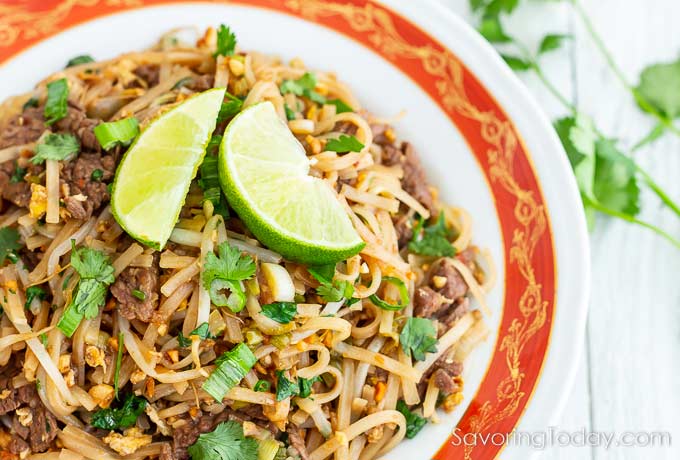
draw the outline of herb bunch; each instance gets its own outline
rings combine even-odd
[[[568,114],[553,123],[566,152],[575,175],[590,228],[594,227],[596,215],[600,214],[620,219],[648,229],[663,237],[676,247],[680,248],[680,240],[653,224],[640,219],[640,192],[642,187],[647,187],[660,199],[662,203],[680,218],[680,207],[652,177],[632,157],[633,152],[653,142],[668,132],[680,136],[680,129],[674,123],[674,119],[680,116],[680,60],[670,63],[650,65],[641,72],[638,85],[631,84],[616,63],[578,0],[542,0],[556,2],[561,1],[571,5],[598,50],[617,79],[630,94],[632,99],[642,111],[654,118],[656,122],[652,130],[627,153],[619,144],[618,140],[608,136],[599,130],[591,117],[570,101],[554,86],[541,67],[541,58],[546,54],[559,50],[571,36],[563,34],[548,34],[543,37],[537,49],[533,51],[506,31],[503,25],[503,17],[512,14],[520,4],[520,0],[469,0],[470,7],[479,19],[478,30],[492,44],[503,51],[500,55],[515,72],[533,72],[542,84],[561,104]],[[507,54],[506,49],[514,50]]]

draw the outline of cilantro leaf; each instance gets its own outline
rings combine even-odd
[[[339,113],[354,112],[354,109],[348,105],[343,101],[339,99],[331,99],[333,100],[328,100],[324,103],[328,104],[333,105],[336,107],[336,113],[339,114]]]
[[[44,115],[46,125],[51,125],[65,117],[69,111],[67,105],[69,90],[68,83],[65,77],[54,81],[47,84],[47,97],[44,109]]]
[[[258,460],[258,448],[257,443],[254,439],[245,437],[242,426],[238,423],[234,421],[228,421],[219,424],[212,432],[204,433],[199,436],[195,443],[188,448],[188,452],[193,460]]]
[[[312,391],[312,385],[316,382],[321,380],[321,376],[316,376],[310,379],[302,378],[298,378],[299,393],[299,397],[303,398],[307,398],[311,395]]]
[[[188,334],[188,338],[184,336],[180,330],[178,337],[178,342],[180,347],[190,347],[192,342],[190,338],[191,336],[196,335],[202,340],[214,338],[209,331],[209,325],[206,321],[197,327]]]
[[[284,80],[279,87],[282,94],[292,93],[298,96],[302,96],[306,97],[312,101],[321,104],[326,103],[326,98],[314,90],[318,81],[313,73],[307,72],[303,76],[296,80]]]
[[[596,159],[595,178],[593,192],[598,201],[608,208],[633,216],[639,215],[640,210],[640,190],[637,182],[635,165],[632,160],[619,151],[614,140],[600,139],[596,145]]]
[[[680,116],[680,59],[677,61],[652,65],[644,69],[641,74],[639,84],[635,89],[635,93],[638,97],[638,102],[640,97],[660,112],[671,119]]]
[[[284,108],[287,120],[294,120],[296,119],[296,115],[294,111],[285,103],[284,104]]]
[[[18,259],[15,251],[21,248],[22,246],[19,241],[20,240],[20,236],[17,230],[9,227],[0,228],[0,266],[2,266],[7,258],[14,264]]]
[[[235,35],[227,25],[221,24],[217,32],[217,48],[213,55],[215,57],[220,56],[230,56],[234,54],[237,41]]]
[[[277,370],[276,373],[277,377],[276,392],[276,400],[281,401],[285,399],[299,394],[299,387],[296,383],[291,381],[286,378],[282,370]]]
[[[293,302],[274,302],[274,303],[262,305],[262,313],[266,316],[281,324],[287,324],[291,322],[297,313],[297,304]]]
[[[31,286],[26,289],[25,293],[26,297],[25,308],[29,308],[33,300],[36,298],[43,300],[45,299],[47,294],[44,289],[39,286]]]
[[[305,399],[311,395],[313,382],[314,383],[321,380],[319,376],[317,376],[311,379],[298,378],[296,382],[291,381],[286,378],[282,370],[276,370],[277,380],[276,398],[278,402],[290,397],[297,396]]]
[[[354,292],[354,286],[349,282],[345,280],[336,280],[331,283],[325,283],[316,288],[316,293],[320,296],[327,302],[337,302],[344,298],[349,299],[351,298]]]
[[[580,115],[576,117],[567,117],[556,121],[554,126],[567,154],[569,160],[574,171],[579,188],[582,194],[592,199],[594,198],[593,191],[593,185],[595,173],[595,145],[597,137],[591,120],[587,117]]]
[[[422,417],[415,413],[411,412],[406,404],[403,400],[399,400],[397,403],[396,409],[403,414],[406,420],[406,437],[410,439],[414,438],[421,430],[427,423],[427,419]]]
[[[82,64],[94,62],[95,60],[89,55],[80,55],[70,59],[67,63],[66,68],[67,68]]]
[[[234,313],[239,311],[245,306],[245,293],[240,281],[248,279],[254,275],[256,269],[253,257],[241,253],[238,249],[230,246],[226,241],[217,246],[219,257],[210,251],[205,257],[202,278],[203,286],[210,291],[211,301],[218,306],[228,306]],[[225,289],[231,290],[231,294],[228,298],[220,292]]]
[[[413,253],[430,256],[451,257],[455,256],[455,249],[449,240],[451,236],[451,230],[447,228],[443,212],[441,212],[436,222],[429,226],[425,227],[422,217],[415,226],[412,239],[408,244],[408,249]]]
[[[110,408],[99,410],[93,413],[90,425],[94,427],[107,430],[122,429],[130,427],[135,424],[138,417],[144,412],[147,402],[144,398],[136,396],[132,393],[127,395],[123,405],[119,408]]]
[[[53,160],[62,161],[73,155],[78,153],[80,149],[80,144],[77,138],[71,134],[49,134],[45,137],[44,141],[36,146],[35,155],[30,161],[35,164],[41,164],[46,160]]]
[[[335,274],[335,264],[326,264],[328,265],[311,266],[307,267],[308,272],[321,284],[327,284],[331,283]]]
[[[542,40],[539,46],[538,54],[544,54],[549,52],[560,48],[565,40],[572,38],[570,35],[560,34],[547,34]]]
[[[479,26],[478,30],[482,36],[492,43],[508,43],[512,41],[512,38],[507,35],[503,29],[500,19],[496,16],[488,16],[483,18]]]
[[[114,270],[108,257],[103,252],[85,247],[79,249],[75,247],[75,240],[71,240],[72,247],[71,262],[72,266],[80,276],[74,296],[64,311],[57,326],[66,336],[71,337],[83,318],[91,319],[99,315],[99,310],[104,304],[109,285],[115,281]]]
[[[365,147],[356,137],[352,136],[344,135],[340,135],[340,137],[336,139],[329,139],[326,145],[325,150],[330,151],[334,151],[340,153],[355,152],[359,152]]]
[[[425,353],[432,353],[437,351],[436,344],[438,343],[437,336],[437,332],[431,320],[425,318],[409,317],[406,322],[400,334],[400,341],[403,351],[409,356],[411,356],[418,361],[425,361]]]
[[[532,63],[524,59],[514,56],[505,54],[501,54],[502,58],[511,69],[518,72],[526,71],[532,68]]]
[[[24,112],[27,108],[32,107],[38,107],[39,103],[38,97],[32,96],[23,104],[22,109]]]

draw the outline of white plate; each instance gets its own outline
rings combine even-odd
[[[413,77],[405,74],[394,64],[410,52],[398,47],[402,40],[411,39],[411,27],[420,28],[453,53],[482,84],[508,116],[530,156],[542,193],[554,246],[557,290],[556,303],[547,306],[554,315],[543,327],[553,328],[547,355],[521,360],[519,371],[534,364],[542,368],[536,389],[519,397],[522,406],[528,401],[526,410],[518,409],[511,416],[521,417],[517,430],[542,430],[554,423],[567,398],[581,350],[589,286],[589,253],[586,227],[576,186],[565,155],[550,125],[533,99],[487,43],[459,18],[434,1],[383,1],[384,6],[407,18],[413,25],[391,22],[379,14],[383,7],[354,0],[335,3],[305,0],[277,5],[276,9],[289,9],[288,14],[250,5],[203,3],[162,5],[105,15],[117,9],[92,2],[90,13],[103,16],[46,38],[5,62],[0,69],[0,98],[27,91],[43,77],[61,68],[74,55],[90,54],[97,59],[105,59],[127,51],[140,49],[152,44],[161,33],[176,26],[229,24],[235,31],[241,47],[279,55],[285,58],[301,57],[310,68],[336,71],[340,79],[348,83],[364,106],[377,116],[392,117],[405,110],[407,114],[395,124],[398,136],[412,142],[421,156],[432,183],[439,187],[444,200],[469,210],[474,220],[474,241],[478,246],[489,248],[498,266],[499,281],[488,297],[494,314],[489,320],[493,336],[465,363],[466,401],[454,413],[441,417],[441,424],[427,426],[415,440],[405,442],[387,456],[391,459],[431,458],[451,433],[483,380],[496,371],[488,369],[499,336],[507,335],[507,329],[500,327],[504,297],[513,286],[507,286],[504,252],[512,242],[502,238],[497,206],[501,203],[490,192],[490,184],[471,148],[444,110],[431,95],[426,94]],[[373,36],[384,39],[398,38],[392,54],[381,47],[380,54],[358,39],[300,17],[295,5],[312,8],[301,12],[319,13],[317,17],[351,29],[351,33],[364,33],[360,20],[370,18]],[[533,452],[526,447],[510,446],[503,453],[503,458],[524,459]],[[491,458],[493,454],[471,454],[474,459]],[[69,11],[57,26],[69,25]],[[536,262],[540,266],[543,254],[535,254]],[[391,62],[384,57],[397,57]]]

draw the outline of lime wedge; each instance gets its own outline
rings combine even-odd
[[[191,98],[154,120],[138,137],[125,154],[118,167],[114,182],[111,200],[112,213],[119,224],[131,236],[142,243],[157,249],[163,248],[168,239],[177,220],[191,183],[204,156],[206,146],[216,125],[216,119],[224,97],[225,89],[212,89]]]
[[[220,150],[219,161],[219,174],[222,187],[231,206],[260,241],[288,259],[309,264],[321,264],[340,261],[357,253],[365,246],[335,194],[325,182],[309,175],[309,162],[302,146],[279,117],[270,102],[263,102],[246,109],[234,118],[225,131]]]

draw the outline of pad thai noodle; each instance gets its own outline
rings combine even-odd
[[[100,61],[80,55],[38,84],[32,92],[7,99],[0,110],[0,452],[2,459],[241,459],[366,460],[378,458],[463,402],[463,361],[489,334],[483,318],[489,314],[485,298],[494,281],[494,267],[487,252],[473,245],[471,217],[465,210],[440,202],[436,189],[429,185],[413,145],[399,140],[389,121],[372,116],[333,73],[307,69],[300,58],[286,63],[274,56],[235,48],[235,37],[225,25],[187,41],[188,30],[170,30],[150,49]],[[330,266],[290,261],[256,239],[220,190],[216,162],[220,137],[237,112],[268,100],[307,152],[311,175],[324,180],[334,192],[365,245],[359,253]],[[117,166],[133,137],[166,111],[210,88],[227,88],[218,123],[167,245],[157,250],[125,234],[109,204]],[[345,150],[327,148],[334,140],[350,145]],[[134,134],[120,136],[121,126]]]

